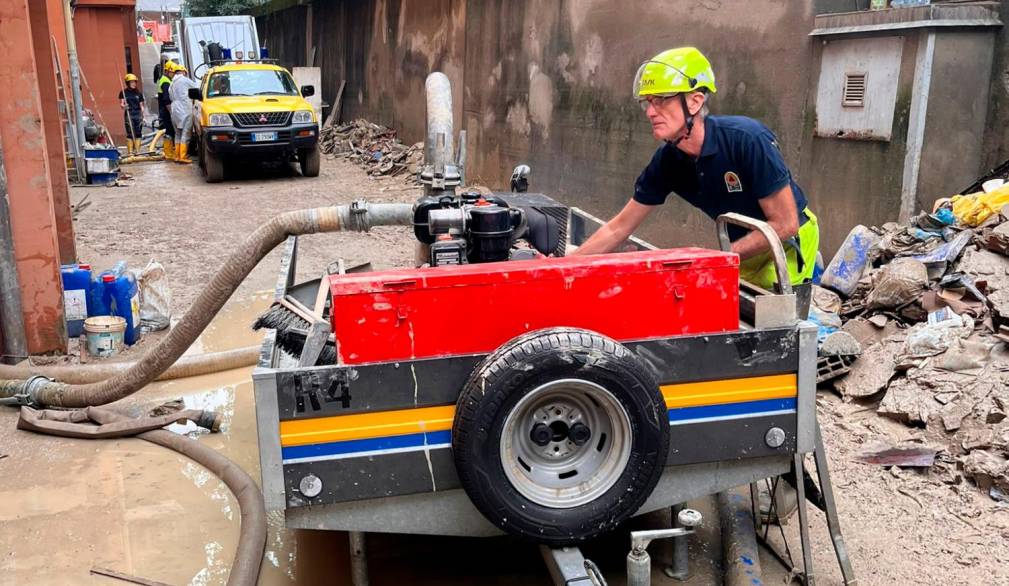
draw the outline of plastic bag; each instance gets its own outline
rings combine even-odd
[[[893,309],[910,302],[919,297],[926,288],[928,283],[928,276],[926,267],[922,262],[908,258],[899,258],[884,267],[874,288],[867,297],[867,304],[870,309]]]
[[[148,264],[140,273],[137,279],[140,287],[140,310],[141,326],[150,331],[155,331],[167,328],[170,324],[171,318],[171,294],[165,275],[165,268],[159,263],[151,260]]]
[[[977,226],[999,211],[1001,207],[1009,203],[1009,185],[1005,185],[989,193],[982,192],[968,195],[957,195],[952,198],[952,212],[960,222],[972,227]]]

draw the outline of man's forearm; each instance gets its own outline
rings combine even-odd
[[[760,231],[751,231],[742,238],[732,243],[731,251],[739,255],[742,261],[763,253],[770,250],[770,245]],[[796,235],[797,230],[792,227],[783,227],[770,223],[771,227],[778,236],[780,240],[784,241]]]
[[[607,223],[602,226],[585,241],[577,250],[571,254],[578,255],[599,254],[611,252],[622,242],[628,237],[619,233]]]

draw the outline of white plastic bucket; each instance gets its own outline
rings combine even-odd
[[[126,320],[118,316],[99,316],[88,318],[84,321],[84,329],[88,354],[98,357],[108,357],[116,354],[122,349],[124,342],[124,334],[126,327]]]

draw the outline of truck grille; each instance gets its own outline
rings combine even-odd
[[[236,125],[243,127],[274,126],[282,126],[287,125],[292,112],[264,112],[262,113],[240,113],[231,115]]]
[[[237,140],[238,144],[275,144],[283,142],[289,142],[291,139],[291,131],[277,131],[277,140],[269,142],[261,142],[253,143],[251,134],[238,133]]]

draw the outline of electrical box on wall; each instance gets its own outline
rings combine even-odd
[[[891,139],[903,43],[903,37],[875,37],[826,42],[822,52],[820,74],[817,91],[815,132],[817,136],[846,139],[887,141]]]

